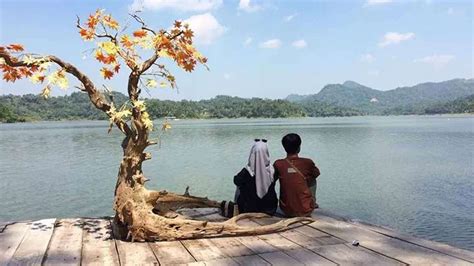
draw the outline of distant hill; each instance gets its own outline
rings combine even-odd
[[[474,113],[474,94],[469,96],[461,98],[456,99],[456,100],[443,103],[434,104],[428,107],[424,110],[426,114],[435,114],[458,113]]]
[[[474,79],[455,79],[437,83],[431,82],[419,84],[411,87],[402,87],[387,91],[379,91],[357,83],[352,81],[347,81],[342,84],[330,84],[325,86],[321,91],[316,94],[303,96],[299,95],[289,95],[286,99],[289,101],[309,106],[323,103],[338,107],[345,108],[364,114],[372,114],[377,115],[423,113],[425,109],[432,105],[438,104],[451,101],[474,94]]]
[[[319,93],[311,95],[289,95],[285,100],[279,99],[275,100],[256,98],[247,99],[238,97],[220,96],[207,100],[193,101],[176,101],[152,99],[145,99],[148,111],[153,119],[171,116],[178,118],[238,118],[242,117],[253,118],[261,117],[266,118],[343,116],[376,115],[436,114],[447,113],[474,113],[474,79],[456,79],[437,83],[424,83],[411,87],[404,87],[386,91],[375,90],[352,81],[347,81],[342,84],[334,84],[326,85]],[[107,119],[106,115],[94,108],[86,94],[81,92],[75,92],[70,95],[51,98],[46,100],[37,95],[29,94],[21,96],[9,95],[0,96],[0,122],[36,121],[41,120],[76,120],[80,119],[95,120]],[[129,99],[119,91],[105,97],[112,97],[116,106],[121,106]]]

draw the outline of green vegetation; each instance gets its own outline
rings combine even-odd
[[[445,103],[441,103],[433,105],[425,109],[425,113],[428,114],[434,114],[457,113],[474,113],[474,95],[470,95],[470,96],[462,98],[452,101]]]
[[[348,81],[342,84],[331,84],[326,86],[319,92],[315,94],[303,96],[299,95],[291,95],[286,98],[290,101],[305,106],[321,106],[321,104],[326,104],[332,107],[336,106],[342,108],[346,108],[345,112],[353,112],[365,115],[394,115],[417,114],[451,113],[455,110],[460,113],[473,112],[468,108],[469,104],[462,104],[463,100],[455,101],[455,100],[464,98],[474,94],[474,79],[456,79],[437,83],[432,82],[419,84],[412,87],[404,87],[386,91],[375,90],[352,81]],[[447,102],[452,102],[450,107],[440,107]]]
[[[285,100],[273,100],[256,98],[248,99],[226,96],[218,96],[210,100],[192,101],[175,101],[151,99],[146,100],[148,112],[153,119],[158,118],[172,116],[178,118],[233,118],[246,117],[251,118],[262,117],[266,118],[289,117],[301,117],[307,115],[302,107],[294,103],[291,103]],[[106,115],[94,108],[85,93],[75,92],[68,96],[53,97],[49,99],[44,99],[40,96],[31,94],[20,96],[8,95],[4,96],[0,96],[0,106],[4,106],[0,121],[5,122],[25,121],[48,120],[74,120],[81,119],[96,120],[107,119]],[[113,99],[116,105],[119,106],[126,102],[127,97],[120,93],[114,92]]]
[[[464,80],[458,79],[437,83],[425,83],[410,87],[399,88],[388,91],[378,91],[350,81],[340,84],[333,84],[325,86],[319,93],[307,96],[293,95],[288,96],[286,100],[275,100],[256,98],[248,99],[226,96],[218,96],[209,100],[191,101],[184,100],[178,101],[151,99],[146,100],[149,114],[153,119],[167,117],[200,119],[211,118],[239,118],[243,117],[252,118],[277,118],[310,116],[315,117],[338,116],[377,115],[438,114],[449,113],[474,113],[474,79]],[[85,93],[76,92],[67,96],[53,97],[47,100],[37,95],[29,94],[21,96],[8,95],[0,96],[0,122],[10,122],[48,120],[75,120],[79,119],[96,120],[107,119],[106,115],[96,110]],[[121,93],[115,92],[111,95],[116,106],[120,106],[127,101],[127,97]]]

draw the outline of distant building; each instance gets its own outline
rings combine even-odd
[[[373,98],[369,101],[372,103],[377,103],[378,101],[378,99],[374,97],[375,98]]]

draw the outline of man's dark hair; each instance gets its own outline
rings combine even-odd
[[[294,133],[292,133],[285,135],[282,139],[282,144],[285,150],[288,154],[295,154],[299,152],[302,141],[299,135]]]

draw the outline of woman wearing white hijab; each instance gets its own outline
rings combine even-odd
[[[265,139],[256,139],[251,149],[249,157],[248,163],[234,178],[234,182],[237,187],[236,202],[240,213],[253,212],[261,212],[273,215],[277,208],[278,201],[275,191],[274,170],[270,161],[270,157],[267,144]]]

